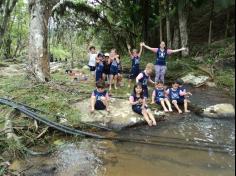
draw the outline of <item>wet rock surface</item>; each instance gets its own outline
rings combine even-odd
[[[133,112],[128,100],[118,99],[112,98],[109,107],[111,110],[110,114],[108,112],[104,110],[96,111],[95,112],[91,114],[89,111],[90,100],[88,99],[85,100],[77,103],[73,105],[75,109],[76,108],[79,109],[81,114],[81,121],[84,122],[94,123],[98,124],[115,129],[119,130],[128,127],[134,126],[140,124],[145,123],[145,122],[142,116],[137,114]],[[160,113],[154,117],[158,120],[158,118],[162,118],[163,114],[164,113]]]
[[[233,105],[232,104],[222,103],[223,104],[218,104],[210,106],[204,109],[203,110],[203,115],[208,116],[206,117],[217,118],[234,118],[235,116],[235,109]]]
[[[196,76],[190,73],[189,74],[181,78],[185,83],[191,84],[195,86],[201,85],[205,83],[209,78],[208,76]]]

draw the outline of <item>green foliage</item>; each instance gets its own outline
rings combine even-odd
[[[52,53],[55,59],[56,58],[61,58],[63,59],[71,57],[71,54],[68,49],[64,48],[63,48],[61,44],[60,44],[55,47],[54,45],[51,49],[51,52],[49,53]]]
[[[219,12],[220,10],[229,8],[230,6],[234,6],[235,5],[235,1],[233,0],[214,0],[215,4],[215,10],[214,8],[215,12]]]
[[[215,80],[217,84],[220,88],[225,88],[229,89],[231,94],[236,95],[234,94],[235,92],[235,72],[232,70],[226,69],[228,70],[218,70],[216,74],[216,80]]]
[[[21,56],[26,54],[25,53],[26,47],[28,43],[28,36],[29,18],[28,9],[24,0],[18,0],[16,5],[12,13],[11,14],[7,27],[7,29],[3,37],[3,45],[0,49],[0,59],[5,58],[3,59],[8,59]],[[0,24],[1,22],[1,18],[2,16],[0,14]]]

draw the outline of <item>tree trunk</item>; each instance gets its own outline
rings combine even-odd
[[[145,0],[142,0],[141,2],[141,6],[144,8],[142,9],[143,15],[143,41],[147,41],[148,37],[148,27],[149,11],[149,1]]]
[[[170,25],[169,10],[169,0],[166,0],[165,3],[165,8],[166,22],[166,28],[167,40],[167,44],[168,48],[171,48],[172,47],[171,44],[172,46],[171,42],[171,38]]]
[[[175,26],[174,30],[173,39],[172,48],[176,49],[180,47],[179,46],[180,40],[179,42],[180,37],[179,30],[178,26]]]
[[[48,34],[48,22],[50,10],[47,8],[46,3],[41,0],[34,0],[30,5],[30,27],[29,48],[29,59],[30,63],[29,67],[30,76],[40,82],[46,82],[50,80],[50,69],[48,59],[48,48],[47,44]]]
[[[159,25],[160,39],[160,44],[163,40],[163,36],[162,25],[162,10],[163,12],[162,8],[161,1],[159,1],[159,14],[160,20]]]
[[[214,6],[214,0],[212,0],[211,3],[211,11],[210,15],[209,30],[208,41],[208,45],[210,45],[212,40],[212,26],[213,20]]]
[[[163,36],[162,25],[162,18],[160,18],[160,24],[159,28],[160,34],[160,42],[164,41],[163,40]]]
[[[229,37],[228,36],[229,23],[230,19],[230,11],[228,8],[227,12],[226,23],[225,34],[225,38]]]
[[[9,0],[6,1],[8,2],[5,2],[5,9],[4,11],[2,24],[0,24],[0,48],[2,47],[3,41],[3,37],[7,29],[8,24],[10,17],[11,13],[13,10],[17,2],[17,0],[13,0],[12,2]]]
[[[186,8],[180,9],[182,8],[178,8],[179,25],[180,34],[181,42],[181,46],[183,47],[187,47],[188,45],[188,39],[187,24],[187,19]],[[189,55],[189,51],[187,50],[183,51],[182,52],[182,56],[187,56]]]

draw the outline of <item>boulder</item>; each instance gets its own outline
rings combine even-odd
[[[55,73],[59,71],[63,68],[64,64],[62,63],[54,62],[50,62],[50,71],[51,73]]]
[[[205,84],[205,82],[210,78],[207,76],[196,76],[191,73],[189,73],[189,74],[181,78],[185,83],[187,83],[191,84],[195,86],[197,86]]]
[[[233,105],[231,104],[224,103],[222,104],[218,104],[210,106],[204,109],[203,110],[203,115],[208,117],[215,118],[234,118],[235,116],[235,109]]]
[[[73,106],[79,110],[81,114],[81,119],[79,119],[83,122],[93,123],[101,125],[118,130],[128,127],[134,126],[139,124],[146,123],[141,115],[137,114],[133,112],[128,100],[125,100],[112,98],[109,107],[111,110],[110,114],[106,110],[96,111],[91,114],[89,111],[89,107],[90,101],[89,99],[79,102],[73,105]],[[155,118],[161,118],[162,114]]]
[[[199,56],[197,57],[193,57],[192,59],[198,62],[203,62],[204,60],[203,56]]]
[[[208,87],[216,87],[216,86],[215,82],[213,82],[207,81],[206,84]]]

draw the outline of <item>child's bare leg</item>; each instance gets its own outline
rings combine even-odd
[[[168,109],[166,108],[164,99],[161,99],[160,101],[163,108],[165,112],[168,112]]]
[[[188,109],[188,100],[186,99],[184,99],[184,111],[186,112],[190,112]]]
[[[144,118],[150,127],[151,125],[152,127],[152,121],[149,119],[146,109],[143,109],[142,112]]]
[[[112,75],[110,75],[110,83],[109,90],[111,90],[112,86],[112,81],[114,76]]]
[[[131,81],[133,80],[129,79],[128,87],[129,89],[131,85]]]
[[[156,121],[153,115],[150,111],[147,110],[147,113],[149,117],[152,121],[152,123],[155,127],[156,125]]]
[[[170,112],[172,112],[173,111],[170,103],[168,99],[169,98],[166,98],[164,99],[167,105]]]
[[[92,96],[91,98],[90,107],[91,105],[90,110],[92,112],[94,112],[95,108],[94,109],[96,101],[96,97],[94,96]]]
[[[109,112],[110,112],[110,109],[108,107],[109,103],[108,105],[108,100],[104,97],[102,97],[101,100],[105,106],[106,107],[106,111]]]
[[[181,109],[179,108],[176,100],[173,100],[172,102],[177,110],[178,110],[178,113],[182,113]]]
[[[110,74],[106,75],[107,80],[109,85],[110,85],[110,77],[109,76],[111,75],[108,75]]]
[[[115,75],[114,78],[114,88],[117,89],[117,77],[119,76]]]

